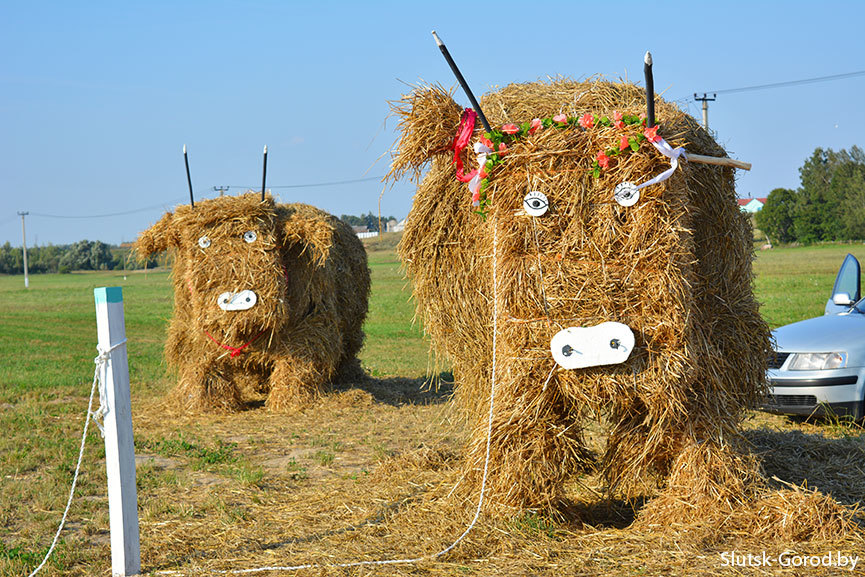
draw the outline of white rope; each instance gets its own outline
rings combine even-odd
[[[257,573],[269,571],[296,571],[305,569],[331,567],[336,568],[349,568],[363,566],[378,566],[415,563],[436,558],[446,554],[454,549],[471,531],[475,526],[482,511],[489,468],[492,426],[494,411],[494,404],[496,385],[496,354],[498,305],[497,300],[497,231],[493,222],[494,231],[493,244],[492,274],[493,278],[493,323],[492,346],[492,365],[485,459],[480,493],[474,517],[462,534],[458,537],[447,547],[438,552],[413,558],[364,561],[334,564],[308,564],[289,566],[272,566],[234,570],[209,570],[214,574],[228,574],[232,575]],[[159,574],[177,574],[181,571],[160,571]]]
[[[107,380],[108,361],[110,360],[110,353],[122,345],[126,344],[127,339],[123,339],[109,348],[106,352],[97,346],[99,354],[94,360],[97,375],[93,376],[96,381],[98,374],[99,407],[94,411],[88,411],[89,415],[100,431],[100,435],[104,438],[104,417],[109,413],[109,408],[105,384]]]
[[[96,419],[97,414],[104,416],[107,412],[107,406],[104,400],[105,396],[104,375],[112,350],[126,343],[125,339],[105,351],[98,348],[99,354],[94,360],[96,364],[93,381],[91,388],[77,463],[67,503],[58,528],[50,547],[41,563],[28,577],[33,577],[44,567],[54,550],[66,521],[68,513],[71,507],[83,457],[89,425],[92,418],[102,432],[102,426]],[[97,389],[99,388],[100,408],[92,412],[93,400]]]

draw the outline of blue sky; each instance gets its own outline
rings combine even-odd
[[[232,2],[14,2],[0,0],[0,241],[21,246],[20,211],[28,211],[28,244],[67,243],[86,238],[113,243],[128,241],[187,196],[181,149],[188,145],[193,183],[199,197],[214,196],[213,186],[260,186],[262,146],[269,145],[268,185],[285,186],[370,178],[386,174],[395,133],[387,102],[407,91],[406,82],[455,83],[429,32],[436,28],[478,96],[493,87],[558,75],[580,78],[596,74],[642,82],[642,56],[647,49],[654,53],[655,90],[701,117],[692,93],[754,86],[865,70],[865,45],[861,28],[863,2],[481,2],[285,2],[252,0]],[[772,188],[798,186],[798,168],[817,146],[836,149],[865,145],[865,75],[785,88],[722,94],[710,106],[710,126],[733,157],[754,163],[751,173],[738,172],[739,196],[765,196]],[[349,185],[273,189],[284,202],[308,202],[336,214],[376,212],[383,185],[374,179]],[[405,181],[384,192],[381,213],[404,217],[410,209],[414,185]],[[106,218],[68,217],[128,213]]]

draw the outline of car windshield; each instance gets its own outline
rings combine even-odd
[[[852,307],[850,312],[854,312],[862,314],[865,314],[865,298],[861,299]]]

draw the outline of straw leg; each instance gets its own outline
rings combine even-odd
[[[327,374],[316,363],[297,357],[284,357],[275,362],[269,381],[270,389],[266,402],[266,408],[273,412],[291,412],[304,409],[312,405],[316,399],[322,395]]]
[[[765,488],[765,483],[761,475],[759,459],[736,446],[713,439],[694,439],[686,436],[679,453],[673,461],[666,486],[660,494],[652,499],[640,513],[637,525],[666,527],[729,516],[735,511],[752,508],[754,501]]]
[[[520,394],[526,388],[505,386],[496,400],[490,439],[490,451],[486,490],[492,512],[506,513],[511,509],[537,508],[558,509],[563,497],[562,486],[565,479],[576,470],[588,464],[589,455],[583,444],[577,415],[566,411],[562,399],[550,389],[544,394]],[[486,452],[486,432],[487,422],[485,418],[478,425],[469,449],[470,475],[474,489],[479,488]]]
[[[200,364],[202,365],[186,365],[180,368],[180,380],[177,391],[181,401],[186,410],[192,412],[205,412],[222,411],[233,412],[242,408],[243,402],[239,391],[235,385],[233,379],[218,367]]]
[[[613,424],[608,439],[603,461],[604,476],[610,488],[614,491],[628,497],[638,497],[644,490],[645,484],[653,474],[667,475],[671,461],[681,446],[681,434],[665,421],[660,422],[653,414],[659,413],[668,419],[673,418],[662,411],[654,411],[638,398],[624,398],[623,394],[614,404],[610,420]]]

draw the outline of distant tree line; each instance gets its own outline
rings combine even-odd
[[[344,214],[340,216],[340,220],[353,227],[356,226],[365,226],[370,231],[379,231],[379,216],[370,212],[369,213],[358,216]],[[395,217],[391,216],[382,216],[381,219],[382,227],[386,227],[386,223],[390,220],[395,220]]]
[[[848,151],[843,149],[837,152],[830,149],[817,148],[800,169],[800,187],[795,190],[777,188],[770,192],[764,206],[755,216],[757,226],[768,235],[771,241],[783,243],[797,242],[807,244],[822,241],[865,240],[865,152],[856,145]]]
[[[129,258],[129,248],[112,246],[100,241],[83,240],[69,245],[52,245],[31,247],[27,248],[28,272],[33,273],[64,273],[85,270],[106,270],[143,268],[145,263]],[[21,247],[12,247],[8,241],[0,247],[0,274],[23,274],[23,251]],[[154,259],[145,264],[149,267],[154,267],[157,263]]]

